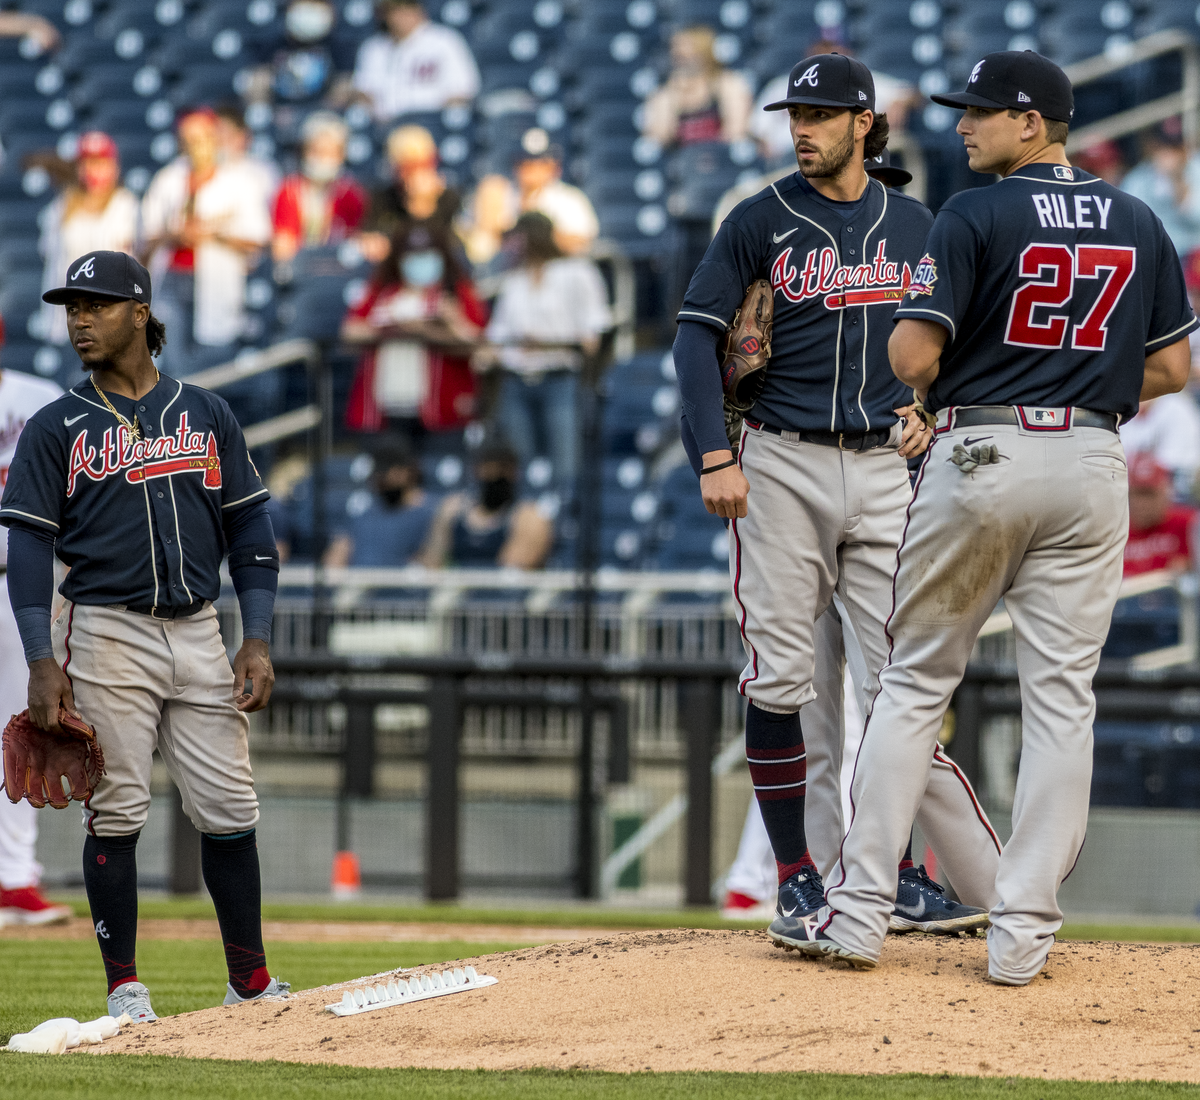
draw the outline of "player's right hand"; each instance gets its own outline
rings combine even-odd
[[[81,717],[74,703],[71,681],[54,658],[46,658],[32,662],[29,667],[28,704],[31,719],[34,725],[47,732],[63,733],[58,720],[59,703],[77,717]]]
[[[749,485],[740,467],[734,465],[700,476],[702,497],[707,511],[726,519],[743,518],[747,516],[747,500]],[[705,453],[703,463],[706,468],[730,460],[731,451]]]

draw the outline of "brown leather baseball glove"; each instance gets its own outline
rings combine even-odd
[[[83,802],[93,793],[105,770],[102,750],[92,726],[60,706],[58,718],[63,734],[50,733],[34,726],[27,709],[12,717],[3,732],[3,765],[5,790],[10,801],[15,804],[23,797],[39,809],[49,804],[55,808],[66,808],[72,798]],[[69,794],[63,794],[63,778],[69,782]]]
[[[721,366],[727,436],[735,450],[740,438],[742,419],[756,401],[762,389],[771,353],[774,293],[768,280],[758,279],[751,285],[727,332],[723,349]]]

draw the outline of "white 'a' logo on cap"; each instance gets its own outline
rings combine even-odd
[[[979,61],[973,68],[969,78],[968,83],[973,83],[977,81],[984,63],[983,61]]]
[[[801,84],[806,83],[815,88],[818,86],[818,78],[819,64],[813,64],[797,79],[793,82],[795,87],[799,87]]]
[[[72,282],[83,276],[90,278],[94,278],[94,271],[93,267],[95,258],[96,257],[92,256],[83,261],[70,278]]]

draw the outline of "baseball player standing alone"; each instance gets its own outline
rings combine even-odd
[[[790,948],[809,941],[808,928],[824,902],[822,882],[804,833],[807,754],[821,755],[825,775],[840,756],[841,722],[802,722],[801,709],[814,700],[815,625],[837,592],[864,652],[867,681],[858,685],[869,706],[888,648],[883,626],[891,603],[891,577],[910,493],[905,456],[922,451],[931,433],[918,417],[900,415],[913,396],[891,373],[886,352],[889,321],[916,268],[932,217],[922,205],[866,177],[864,155],[877,156],[887,142],[887,118],[874,115],[874,81],[866,66],[840,54],[810,55],[792,69],[787,98],[767,108],[788,110],[800,170],[739,204],[725,219],[691,281],[681,312],[674,350],[683,401],[685,437],[708,510],[729,519],[731,579],[748,661],[738,686],[747,699],[746,744],[751,776],[777,863],[780,888],[771,939]],[[900,927],[945,932],[984,926],[993,896],[999,845],[962,774],[942,755],[925,761],[928,788],[920,823],[965,905],[953,903],[907,858],[902,869],[906,894],[895,911]],[[746,419],[735,459],[725,435],[717,346],[750,285],[768,279],[775,304],[771,359],[761,393]],[[894,884],[901,853],[891,863]]]
[[[9,527],[9,594],[29,667],[29,710],[36,727],[57,731],[60,704],[94,724],[108,770],[84,805],[83,876],[107,978],[109,1013],[156,1020],[135,962],[137,899],[135,848],[150,807],[151,756],[156,747],[200,833],[203,876],[217,912],[229,973],[226,1004],[287,990],[266,971],[261,934],[259,868],[255,836],[258,808],[251,775],[245,712],[266,706],[274,679],[268,650],[279,561],[263,488],[229,408],[219,397],[159,374],[152,359],[164,342],[164,328],[150,312],[151,284],[146,268],[120,252],[94,252],[69,266],[66,286],[46,292],[45,301],[65,304],[69,337],[89,376],[29,419],[17,445],[0,508],[0,522]],[[242,612],[244,642],[230,667],[212,603],[220,591],[219,568],[226,549]],[[67,603],[51,625],[54,554],[71,570],[60,589]]]
[[[1001,857],[988,937],[989,977],[998,984],[1025,985],[1041,970],[1062,919],[1056,891],[1079,857],[1088,819],[1095,703],[1091,685],[1120,585],[1128,523],[1126,466],[1116,427],[1145,400],[1183,388],[1190,367],[1187,334],[1196,328],[1177,255],[1157,218],[1144,204],[1067,163],[1064,145],[1074,104],[1071,85],[1058,66],[1029,51],[990,54],[973,69],[965,93],[934,97],[966,112],[959,124],[973,171],[1002,175],[1000,182],[954,195],[940,210],[888,346],[895,373],[937,412],[937,431],[920,473],[897,563],[894,610],[887,625],[893,646],[858,757],[852,792],[854,811],[810,953],[840,956],[861,969],[876,965],[897,888],[894,866],[921,798],[943,716],[982,625],[1002,597],[1013,622],[1022,700],[1022,747],[1010,838]]]

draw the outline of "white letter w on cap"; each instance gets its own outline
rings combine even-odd
[[[814,88],[818,86],[818,64],[812,64],[800,77],[794,81],[794,86],[798,87],[803,83],[807,83]]]
[[[82,262],[73,275],[70,276],[72,282],[83,276],[93,279],[94,275],[93,265],[95,256],[89,258]]]

